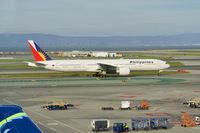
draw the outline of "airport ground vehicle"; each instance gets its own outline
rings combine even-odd
[[[129,129],[126,123],[114,123],[113,126],[113,132],[118,133],[128,132],[129,130]]]
[[[184,112],[183,111],[181,118],[181,126],[184,127],[194,127],[200,125],[200,116],[192,116],[188,114],[190,113]]]
[[[108,131],[110,127],[110,121],[107,119],[95,119],[91,121],[92,132],[93,131],[97,132],[100,131]]]
[[[66,110],[70,108],[73,108],[75,106],[73,104],[69,104],[65,102],[51,102],[47,104],[42,106],[41,107],[48,110]]]
[[[181,126],[184,127],[195,127],[196,125],[196,124],[193,117],[188,114],[187,112],[183,112],[181,118]]]
[[[112,107],[103,107],[100,109],[105,110],[114,110],[114,108]]]
[[[121,105],[119,109],[122,110],[131,110],[131,102],[129,101],[121,101]]]
[[[148,110],[150,106],[148,101],[146,100],[143,101],[142,100],[138,106],[136,106],[137,111],[138,110]]]
[[[200,116],[195,116],[195,123],[196,125],[200,125]]]
[[[147,118],[143,117],[139,117],[137,118],[133,118],[132,121],[132,129],[133,131],[146,130],[162,129],[168,129],[169,125],[168,118],[166,117],[155,117]]]
[[[184,102],[183,104],[185,104],[192,108],[200,108],[200,97],[194,97],[196,98],[192,98]]]

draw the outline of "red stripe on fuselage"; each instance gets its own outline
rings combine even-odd
[[[32,53],[35,59],[35,61],[45,61],[39,54],[33,47],[29,42],[29,45],[32,51]]]

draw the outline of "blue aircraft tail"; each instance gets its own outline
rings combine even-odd
[[[20,106],[14,105],[0,105],[0,133],[42,133],[42,132],[34,123],[23,110]]]

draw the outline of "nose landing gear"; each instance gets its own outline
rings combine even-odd
[[[158,70],[157,76],[158,75],[159,77],[162,71],[163,73],[163,70]]]

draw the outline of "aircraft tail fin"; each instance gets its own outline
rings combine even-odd
[[[33,122],[23,110],[20,106],[16,105],[0,105],[0,132],[3,133],[42,133],[42,132],[38,126]]]
[[[28,40],[28,43],[30,47],[35,60],[36,61],[45,61],[52,60],[50,56],[45,53],[33,40]]]

